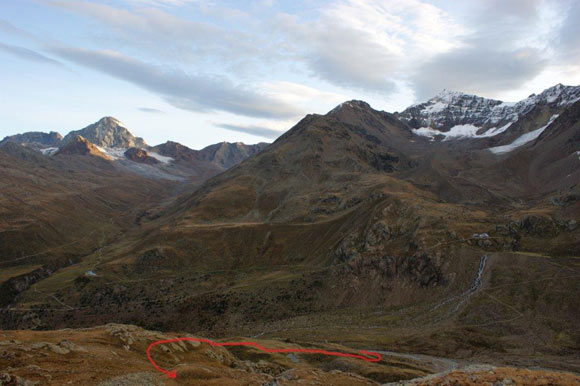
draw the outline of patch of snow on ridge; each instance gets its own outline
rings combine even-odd
[[[426,107],[427,108],[425,109],[431,113],[443,111],[448,105],[448,104],[440,102],[438,102]]]
[[[163,156],[157,153],[149,151],[148,154],[150,156],[154,158],[163,163],[169,163],[175,160],[171,157]]]
[[[556,114],[551,117],[547,123],[547,124],[533,131],[524,134],[519,137],[510,144],[496,147],[489,148],[490,151],[495,154],[504,154],[513,150],[539,137],[544,130],[551,125],[554,120],[559,116]]]
[[[492,128],[488,129],[485,133],[482,134],[478,137],[489,137],[497,135],[506,131],[514,122],[510,122],[505,125],[501,127],[497,128]]]
[[[120,159],[125,158],[124,153],[125,153],[127,149],[125,148],[105,148],[97,146],[98,149],[106,155],[110,157],[111,159],[116,160]]]
[[[485,133],[477,134],[477,132],[481,128],[476,126],[468,124],[453,126],[448,132],[444,132],[428,127],[422,127],[418,129],[413,129],[413,133],[417,135],[429,137],[432,141],[437,136],[444,136],[444,141],[457,138],[482,138],[494,136],[507,130],[513,122],[509,122],[508,124],[498,128],[494,127],[487,130]]]
[[[51,156],[59,150],[59,148],[57,147],[50,147],[48,148],[40,149],[40,151],[43,155],[47,156]]]

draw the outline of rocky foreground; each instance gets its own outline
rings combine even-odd
[[[429,365],[386,355],[380,363],[369,363],[357,359],[329,357],[309,354],[267,354],[250,347],[214,347],[194,341],[187,341],[158,346],[151,354],[161,368],[176,370],[177,378],[171,379],[156,371],[148,361],[145,353],[148,345],[154,341],[182,336],[145,330],[131,325],[110,324],[100,327],[74,330],[42,331],[4,331],[0,333],[0,385],[65,385],[69,384],[109,386],[184,385],[366,385],[392,384],[417,385],[563,385],[580,384],[580,376],[570,373],[487,366],[471,366],[429,376],[433,370]],[[260,344],[270,348],[289,348],[310,347],[309,345],[261,339]],[[356,350],[326,343],[324,349],[345,352],[356,352]]]

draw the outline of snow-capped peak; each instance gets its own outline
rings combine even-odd
[[[565,105],[574,103],[580,99],[580,86],[566,86],[559,83],[556,85],[545,90],[541,93],[537,95],[533,94],[527,98],[515,104],[514,107],[520,110],[519,113],[524,114],[528,112],[534,105],[541,103],[545,103],[549,104],[556,103],[559,105]]]
[[[400,119],[407,122],[417,135],[422,135],[434,138],[441,135],[445,139],[464,137],[477,137],[497,135],[505,130],[511,124],[540,104],[547,105],[556,110],[580,100],[580,86],[566,86],[558,84],[537,95],[533,94],[521,101],[513,103],[490,99],[455,91],[445,90],[440,92],[426,102],[413,105],[402,112],[397,114]]]
[[[474,95],[468,94],[461,92],[444,89],[438,93],[432,98],[428,101],[435,101],[439,102],[452,103],[457,100],[464,97],[471,98],[478,98]]]

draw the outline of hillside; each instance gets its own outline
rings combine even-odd
[[[417,353],[482,364],[539,367],[579,372],[580,366],[579,299],[580,216],[578,163],[580,103],[567,97],[575,90],[555,86],[536,97],[503,131],[494,135],[447,137],[425,135],[400,115],[375,110],[365,102],[353,100],[343,103],[324,115],[308,115],[268,147],[216,146],[198,152],[171,141],[147,150],[147,154],[171,158],[174,166],[198,165],[195,170],[209,178],[200,185],[164,182],[155,201],[146,205],[137,194],[125,202],[148,206],[118,238],[43,277],[5,301],[1,322],[5,329],[83,328],[113,322],[219,338],[240,336],[368,348],[386,351]],[[122,171],[111,161],[85,156],[82,163],[108,165],[113,180],[117,174],[142,178]],[[48,157],[25,148],[26,156],[41,164],[59,162],[60,155]],[[140,182],[156,190],[157,178]],[[476,120],[452,125],[483,124],[488,121]],[[477,97],[477,104],[500,105]],[[230,152],[234,150],[249,157],[243,160]],[[224,171],[229,161],[239,163]],[[485,114],[493,109],[476,107]]]

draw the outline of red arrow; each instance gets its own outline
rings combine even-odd
[[[149,345],[146,352],[148,359],[157,370],[163,373],[170,378],[176,378],[176,372],[163,369],[156,364],[151,355],[151,349],[158,345],[169,343],[173,343],[181,341],[194,341],[220,347],[227,346],[251,346],[268,353],[306,353],[321,354],[331,356],[346,357],[360,359],[369,362],[379,362],[382,358],[381,354],[364,350],[360,350],[359,353],[367,356],[346,353],[328,351],[319,349],[272,349],[266,348],[255,342],[224,342],[222,343],[214,342],[208,339],[184,337],[182,338],[178,338],[155,341]],[[371,358],[367,357],[372,356]]]

